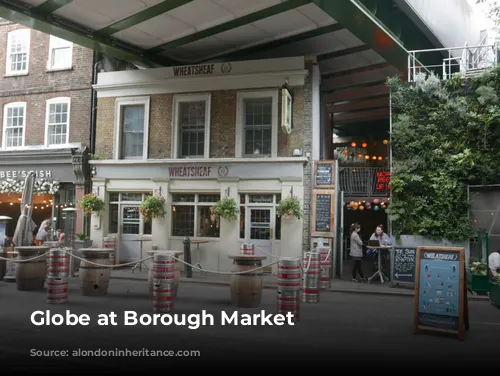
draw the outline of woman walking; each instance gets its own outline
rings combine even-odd
[[[350,250],[350,255],[353,260],[352,277],[352,282],[358,282],[357,277],[358,272],[361,278],[361,281],[366,281],[363,274],[362,265],[362,261],[363,253],[362,249],[363,243],[359,235],[359,231],[361,230],[360,224],[355,223],[350,226],[351,233]]]

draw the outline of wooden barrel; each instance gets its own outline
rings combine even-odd
[[[230,291],[232,304],[237,307],[244,308],[255,308],[260,306],[263,286],[262,269],[243,274],[234,274],[231,276]],[[237,273],[252,270],[262,266],[262,260],[266,258],[265,256],[248,256],[241,255],[237,256],[230,256],[233,260],[233,265],[232,272]]]
[[[111,265],[110,255],[111,251],[109,249],[97,248],[80,249],[85,261],[81,261],[79,270],[80,288],[81,294],[84,296],[105,296],[108,290],[110,277],[110,267],[101,266],[90,264],[86,261],[101,265]]]
[[[173,280],[154,280],[153,285],[153,313],[167,313],[172,311],[174,306],[174,296],[175,284]]]
[[[47,277],[47,304],[63,304],[68,302],[68,282],[67,278],[59,278]]]
[[[17,263],[15,273],[17,290],[21,291],[38,290],[43,290],[46,276],[47,260],[46,262],[47,255],[30,261]],[[47,253],[50,248],[43,246],[24,246],[22,247],[15,247],[15,251],[18,253],[17,260],[28,260]]]
[[[47,275],[49,277],[57,278],[68,277],[70,272],[70,259],[68,254],[63,250],[54,248],[49,250],[49,254],[47,258],[47,262],[48,266]]]
[[[180,266],[178,261],[174,260],[174,297],[177,297],[179,287],[181,278],[180,270]],[[150,267],[148,273],[148,288],[151,299],[153,296],[153,267]],[[148,254],[153,256],[158,253],[167,253],[176,256],[176,257],[184,253],[180,251],[148,251]],[[154,261],[153,264],[154,266]]]
[[[300,290],[293,290],[285,288],[278,286],[277,291],[277,313],[280,314],[286,315],[290,312],[293,316],[293,322],[298,322],[300,319]]]

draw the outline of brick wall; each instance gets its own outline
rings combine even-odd
[[[230,90],[226,91],[215,91],[211,93],[210,146],[210,158],[234,158],[235,154],[237,97],[237,90]],[[172,118],[173,94],[163,94],[159,95],[151,95],[149,139],[149,159],[166,159],[171,158],[172,132]],[[278,139],[278,156],[291,156],[294,148],[304,149],[304,130],[309,126],[304,115],[305,103],[305,90],[301,87],[291,89],[294,95],[294,128],[290,135],[285,135],[279,128]],[[96,154],[103,158],[112,158],[113,149],[115,118],[115,98],[99,98],[97,109]],[[281,113],[281,102],[278,107]]]
[[[0,124],[3,124],[3,106],[7,103],[20,101],[27,102],[26,137],[26,145],[39,145],[44,143],[46,100],[58,97],[71,97],[70,120],[70,142],[81,142],[89,145],[92,73],[93,67],[93,51],[77,45],[73,45],[73,61],[71,70],[47,71],[47,63],[49,55],[49,44],[50,36],[35,30],[31,30],[30,42],[29,71],[27,75],[6,77],[6,60],[7,38],[8,32],[19,29],[23,29],[26,27],[12,23],[0,24]]]

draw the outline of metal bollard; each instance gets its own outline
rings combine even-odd
[[[188,278],[192,278],[192,274],[191,259],[191,243],[190,238],[186,237],[183,239],[184,253],[184,262],[190,265],[185,265],[185,277]]]
[[[286,314],[290,311],[293,315],[293,321],[297,323],[300,319],[300,297],[301,279],[300,260],[296,258],[280,258],[278,266],[277,297],[277,313],[282,314]]]
[[[170,254],[159,253],[154,255],[152,272],[153,286],[153,313],[167,313],[172,311],[174,306],[175,284],[175,262]]]
[[[50,248],[47,260],[47,297],[46,302],[49,304],[63,304],[68,302],[68,279],[70,272],[70,258],[64,249],[56,248]]]
[[[254,244],[246,243],[245,243],[240,246],[240,254],[243,255],[253,256],[255,253],[255,249]]]
[[[309,252],[309,254],[305,254],[303,260],[303,266],[304,270],[302,290],[302,303],[319,303],[320,299],[320,254],[317,252]]]

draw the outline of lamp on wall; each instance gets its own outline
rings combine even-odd
[[[95,176],[97,174],[96,169],[96,167],[94,166],[92,166],[91,171],[90,170],[92,176]]]
[[[161,196],[161,190],[162,192],[161,186],[159,187],[158,188],[154,190],[155,195],[160,196]]]

